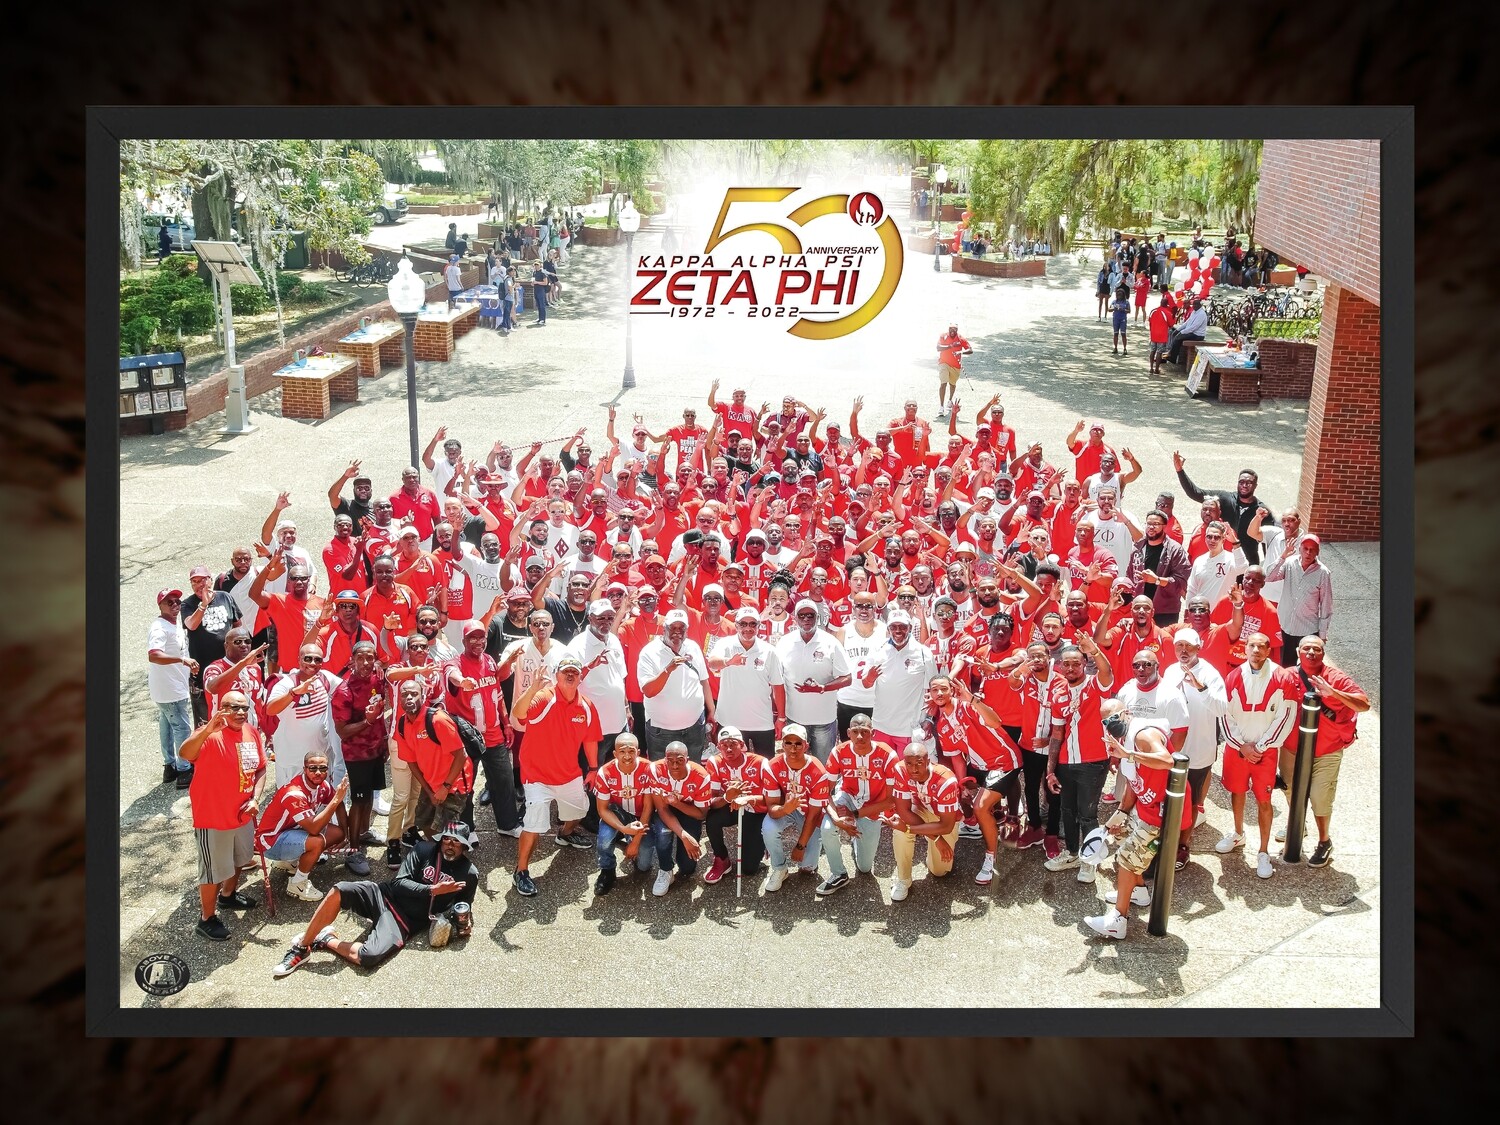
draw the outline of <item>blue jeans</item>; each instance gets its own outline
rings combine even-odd
[[[786,868],[790,850],[783,844],[782,831],[789,828],[794,835],[800,836],[804,823],[804,814],[799,809],[780,819],[774,819],[767,813],[762,822],[762,836],[770,864],[774,868]],[[820,834],[815,831],[810,837],[800,866],[807,871],[816,871],[823,844]]]
[[[617,840],[627,844],[629,838],[600,819],[595,844],[596,858],[600,871],[616,871],[617,860],[613,849]],[[646,839],[639,850],[635,862],[637,870],[642,872],[649,871],[652,865],[653,848],[649,846],[651,841]],[[611,805],[610,809],[621,821],[628,824],[636,818],[616,805]]]
[[[159,704],[158,720],[160,744],[164,764],[173,766],[180,772],[191,770],[191,764],[181,759],[177,753],[183,743],[192,732],[189,699]]]
[[[500,320],[500,328],[504,330],[511,330],[514,326],[512,315],[514,305],[514,301],[507,300],[502,303],[502,312]]]
[[[824,764],[838,741],[838,724],[836,720],[821,725],[803,724],[808,733],[808,753]]]
[[[857,821],[859,832],[853,841],[853,849],[856,868],[861,872],[868,874],[872,871],[874,856],[879,843],[881,826],[878,821],[860,816]],[[842,853],[842,833],[826,813],[821,828],[821,849],[828,861],[830,874],[834,876],[847,874]]]
[[[651,826],[659,871],[672,871],[675,856],[677,873],[688,878],[696,872],[698,862],[689,856],[685,848],[660,817],[655,816]],[[684,830],[696,840],[701,840],[703,820],[674,810],[677,818]]]
[[[547,315],[547,298],[544,289],[535,289],[533,295],[537,313],[537,323],[545,323]]]

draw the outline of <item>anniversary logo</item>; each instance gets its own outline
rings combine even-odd
[[[770,324],[804,340],[830,340],[848,335],[870,323],[885,308],[899,285],[903,260],[901,236],[879,197],[871,191],[819,195],[802,201],[792,200],[803,188],[731,187],[725,191],[718,215],[700,253],[640,253],[632,263],[630,313],[692,318],[733,317]],[[732,209],[739,225],[727,227]]]

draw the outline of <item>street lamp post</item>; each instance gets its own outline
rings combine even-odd
[[[946,182],[948,173],[945,164],[939,164],[932,172],[937,185],[937,191],[934,197],[933,204],[934,250],[934,272],[940,271],[940,255],[939,251],[940,237],[940,219],[943,188]]]
[[[619,228],[627,235],[626,272],[626,358],[622,384],[622,389],[633,389],[636,385],[633,361],[632,321],[629,308],[630,280],[633,257],[633,238],[640,225],[640,215],[631,201],[627,200],[618,215]]]
[[[410,465],[419,466],[419,452],[414,344],[414,333],[418,315],[425,302],[426,287],[414,272],[409,258],[403,256],[396,274],[388,284],[388,295],[392,308],[400,318],[405,328],[405,356],[409,427]]]

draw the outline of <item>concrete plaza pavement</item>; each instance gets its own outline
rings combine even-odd
[[[196,909],[188,800],[159,779],[155,710],[146,691],[144,641],[159,587],[183,586],[194,563],[225,569],[232,546],[253,541],[279,490],[290,489],[301,541],[316,557],[332,529],[324,492],[356,455],[382,492],[394,491],[408,458],[404,375],[390,370],[321,423],[280,419],[275,393],[252,401],[256,433],[225,439],[214,417],[174,435],[124,441],[121,458],[121,1002],[128,1006],[585,1006],[622,1000],[645,1006],[1171,1006],[1375,1006],[1379,992],[1379,544],[1326,546],[1337,598],[1329,657],[1356,677],[1376,702],[1344,767],[1334,823],[1332,867],[1281,866],[1271,881],[1255,878],[1253,850],[1219,857],[1211,845],[1230,824],[1228,797],[1214,781],[1207,823],[1193,835],[1194,861],[1179,875],[1169,937],[1149,939],[1139,910],[1127,943],[1094,939],[1081,920],[1103,910],[1104,875],[1093,889],[1042,868],[1040,850],[1002,852],[991,887],[973,884],[983,848],[965,839],[949,879],[919,879],[905,903],[889,903],[890,846],[883,840],[874,870],[828,901],[814,899],[812,878],[796,877],[771,897],[749,882],[737,903],[732,883],[677,885],[664,900],[651,897],[646,877],[625,879],[603,900],[592,897],[593,855],[540,844],[532,866],[542,893],[523,900],[510,887],[516,843],[496,836],[489,811],[480,811],[482,886],[471,940],[434,952],[420,940],[372,974],[320,956],[285,982],[269,973],[313,909],[280,893],[275,923],[260,909],[228,918],[232,940],[212,945],[192,933]],[[500,436],[517,448],[586,426],[596,452],[605,449],[603,404],[618,401],[622,436],[638,411],[656,431],[674,423],[687,403],[707,422],[704,400],[714,376],[773,404],[790,391],[844,423],[852,397],[864,395],[863,430],[872,434],[913,393],[930,419],[935,409],[934,340],[951,317],[975,346],[960,387],[965,433],[982,401],[998,391],[1021,441],[1041,440],[1051,461],[1078,418],[1103,418],[1111,445],[1129,447],[1145,467],[1125,505],[1139,515],[1159,489],[1176,490],[1183,525],[1195,526],[1198,507],[1180,495],[1170,458],[1179,449],[1200,486],[1230,488],[1241,466],[1255,466],[1273,511],[1295,500],[1306,404],[1284,400],[1240,408],[1187,398],[1178,376],[1151,378],[1138,331],[1128,358],[1110,356],[1108,327],[1093,320],[1092,274],[1060,256],[1042,279],[1000,281],[932,272],[930,258],[909,257],[894,301],[872,325],[841,341],[817,345],[770,332],[728,344],[713,324],[639,317],[633,328],[637,389],[623,393],[622,250],[576,249],[564,278],[567,291],[545,327],[469,334],[452,362],[418,366],[422,445],[440,423],[478,457]],[[174,952],[189,962],[193,983],[173,998],[145,997],[132,980],[136,962],[154,952]],[[785,973],[815,951],[833,971]],[[321,889],[346,876],[342,868],[319,867],[313,879]],[[650,251],[654,235],[643,231],[635,248]],[[263,900],[258,875],[245,885]]]

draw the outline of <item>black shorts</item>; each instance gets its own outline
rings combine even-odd
[[[365,967],[371,967],[402,949],[409,933],[382,893],[380,885],[372,880],[338,882],[334,888],[339,891],[342,908],[350,910],[373,923],[372,928],[362,941],[361,962]]]
[[[974,778],[980,787],[999,794],[1005,794],[1009,790],[1012,780],[1020,771],[985,770],[975,766],[971,761],[966,763],[969,777]]]
[[[346,762],[346,767],[349,784],[349,794],[352,800],[359,801],[370,799],[377,792],[384,789],[388,785],[384,758],[375,760]]]

